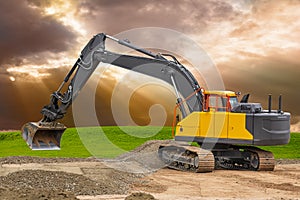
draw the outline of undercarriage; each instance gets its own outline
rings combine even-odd
[[[275,166],[275,162],[273,154],[271,152],[260,149],[256,147],[248,146],[232,146],[216,145],[213,149],[209,150],[193,146],[175,145],[164,145],[159,148],[158,152],[159,156],[166,164],[170,168],[183,171],[198,172],[210,172],[216,169],[225,169],[242,170],[265,171],[273,171]]]
[[[196,147],[192,146],[172,145],[162,145],[164,146],[160,146],[159,151],[158,149],[159,156],[167,165],[170,168],[183,171],[198,172],[210,172],[214,170],[215,163],[214,159],[214,155],[210,151]]]

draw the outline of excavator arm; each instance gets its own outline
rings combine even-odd
[[[154,54],[148,50],[137,47],[125,40],[120,40],[104,33],[100,33],[93,37],[87,44],[81,52],[79,57],[57,90],[51,95],[50,104],[44,106],[41,111],[43,118],[38,122],[29,122],[22,127],[22,136],[32,150],[45,150],[60,149],[60,139],[66,127],[56,120],[63,118],[70,106],[95,70],[101,62],[109,64],[126,69],[154,77],[162,80],[173,86],[177,99],[177,103],[184,119],[190,112],[203,110],[202,104],[203,96],[198,83],[194,77],[174,56],[167,54]],[[105,45],[106,39],[110,39],[122,45],[132,49],[145,55],[146,57],[135,56],[131,55],[120,54],[106,50]],[[186,101],[184,107],[183,99],[187,98],[190,94],[195,94]],[[66,84],[68,84],[66,91],[61,92]],[[171,56],[171,60],[166,58]]]

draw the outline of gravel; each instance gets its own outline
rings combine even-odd
[[[9,199],[76,199],[75,196],[82,195],[89,195],[93,196],[97,195],[116,194],[127,194],[130,187],[140,176],[133,174],[121,172],[113,169],[103,168],[105,169],[90,169],[92,173],[88,172],[83,175],[76,174],[59,171],[31,170],[23,170],[11,173],[5,176],[0,176],[0,196]],[[11,197],[16,196],[16,198]]]
[[[134,193],[126,197],[125,200],[157,200],[150,194],[145,193],[141,192],[137,192],[139,193]]]
[[[116,191],[114,187],[110,187],[110,185],[105,184],[94,181],[82,175],[73,174],[64,172],[56,171],[32,170],[24,170],[11,173],[6,176],[0,178],[0,183],[1,187],[8,188],[35,190],[36,189],[44,189],[46,188],[50,190],[59,191],[64,191],[73,193],[76,195],[85,195],[104,194],[119,193],[119,191]]]
[[[62,191],[43,189],[44,190],[38,189],[31,189],[17,188],[19,189],[11,188],[1,188],[0,186],[0,194],[1,200],[51,200],[78,200],[74,194],[68,192]]]

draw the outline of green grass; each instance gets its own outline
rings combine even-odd
[[[27,145],[23,140],[19,132],[6,132],[0,133],[0,157],[13,156],[29,156],[52,157],[88,157],[92,156],[103,157],[115,157],[125,152],[133,149],[142,144],[148,140],[160,140],[171,139],[171,127],[165,127],[158,131],[156,127],[125,127],[105,126],[107,127],[100,127],[79,128],[78,131],[74,128],[68,128],[63,135],[61,142],[61,151],[33,151],[29,149]],[[266,150],[272,151],[277,159],[281,158],[284,159],[300,159],[300,133],[291,133],[291,139],[289,145],[276,146],[260,147]]]
[[[93,155],[99,157],[115,157],[125,152],[133,149],[142,144],[148,140],[158,140],[171,139],[171,127],[165,127],[157,133],[157,127],[127,127],[105,126],[107,127],[100,127],[79,128],[77,133],[76,128],[68,128],[63,135],[61,141],[61,151],[33,151],[30,149],[22,138],[20,132],[4,132],[0,133],[0,157],[13,156],[29,156],[52,157],[89,157]]]
[[[66,130],[63,136],[61,146],[61,151],[33,151],[30,149],[22,138],[20,132],[10,132],[0,133],[0,157],[13,156],[29,156],[52,157],[89,157],[90,153],[86,149],[81,142],[75,129],[71,128]]]
[[[149,140],[163,140],[172,138],[171,133],[171,127],[163,127],[160,131],[158,127],[114,127],[108,126],[104,127],[80,128],[78,129],[80,137],[82,142],[89,151],[93,155],[97,157],[115,157],[119,155],[135,148],[140,145]]]
[[[273,152],[274,155],[276,159],[282,158],[283,159],[300,159],[300,133],[291,133],[291,136],[289,144],[285,145],[275,146],[269,146],[261,147],[259,148]]]

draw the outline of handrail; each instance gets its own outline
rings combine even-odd
[[[198,92],[201,90],[205,89],[201,87],[199,88],[189,95],[189,96],[184,99],[179,103],[178,102],[174,108],[173,115],[172,130],[172,135],[173,139],[175,137],[175,133],[173,132],[175,132],[176,120],[176,116],[177,112],[176,111],[177,109],[180,105],[188,100]]]

